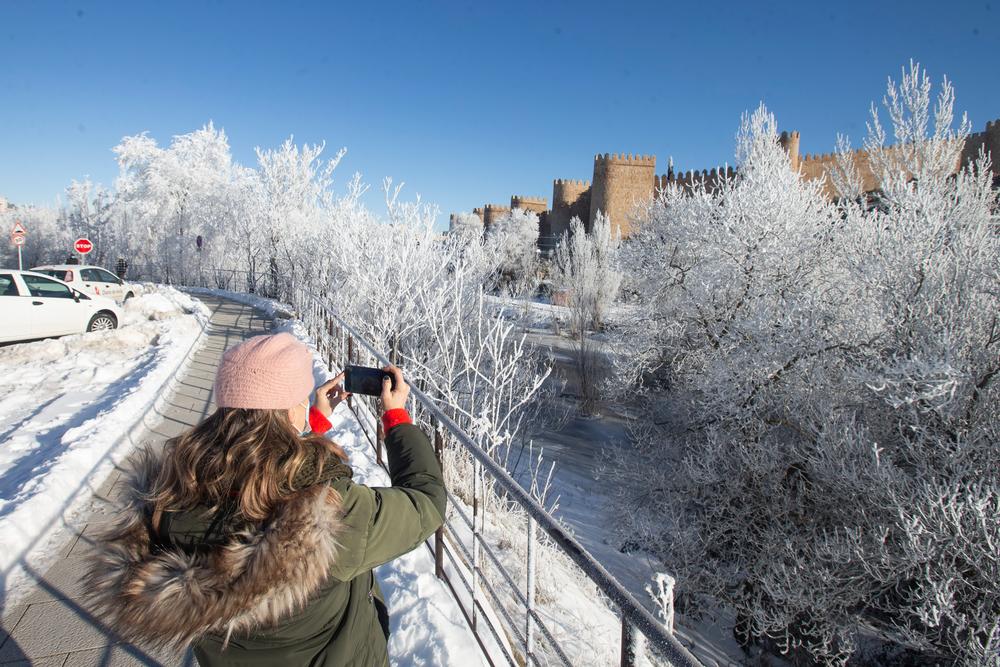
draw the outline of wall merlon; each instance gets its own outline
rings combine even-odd
[[[606,165],[610,164],[615,165],[648,166],[655,166],[655,155],[646,155],[621,153],[611,154],[606,153],[602,155],[600,154],[595,155],[595,165]]]

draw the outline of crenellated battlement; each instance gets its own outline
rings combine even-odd
[[[510,205],[512,209],[519,209],[531,211],[537,214],[541,215],[548,209],[548,200],[543,197],[527,197],[519,195],[513,195],[511,198],[511,203]]]
[[[711,191],[718,187],[723,180],[735,177],[736,171],[731,165],[725,165],[721,167],[715,167],[710,170],[705,169],[701,170],[677,171],[669,170],[667,174],[656,176],[654,182],[654,191],[666,189],[669,185],[677,185],[687,188],[691,188],[696,184],[703,184],[707,190]]]
[[[598,165],[622,165],[645,166],[655,166],[656,159],[655,155],[622,154],[612,154],[606,153],[602,155],[600,154],[595,154],[595,167]]]
[[[804,163],[812,162],[821,163],[831,162],[836,160],[836,153],[811,154],[807,153],[800,159]],[[852,153],[857,154],[863,151],[852,151]]]
[[[514,208],[523,208],[537,212],[547,240],[539,242],[551,244],[569,229],[569,221],[576,216],[585,222],[588,232],[592,227],[598,211],[608,215],[614,227],[627,237],[638,206],[655,196],[657,191],[672,185],[690,189],[700,183],[710,192],[727,179],[735,178],[739,174],[733,166],[726,165],[700,170],[675,171],[671,162],[666,174],[655,175],[656,155],[621,153],[594,154],[592,181],[553,178],[551,209],[546,210],[549,201],[542,197],[511,196],[511,207],[495,204],[488,204],[473,211],[482,218],[487,227],[498,217]],[[777,140],[788,156],[791,169],[806,180],[824,179],[824,193],[831,198],[838,196],[829,174],[838,159],[835,152],[799,154],[801,137],[799,130],[781,131]],[[1000,179],[1000,118],[986,122],[984,130],[969,135],[962,150],[961,161],[955,165],[956,169],[975,160],[980,150],[990,151],[994,160],[992,169],[995,177]],[[878,187],[870,156],[863,148],[850,151],[864,189],[869,191]],[[898,147],[888,146],[885,150],[891,153]]]

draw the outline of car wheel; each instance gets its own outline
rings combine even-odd
[[[113,314],[106,312],[99,312],[92,317],[87,328],[87,332],[112,330],[117,328],[117,320]]]
[[[125,296],[123,300],[123,302],[127,301],[134,296],[132,292],[128,292]]]

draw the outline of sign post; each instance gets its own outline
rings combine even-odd
[[[22,252],[22,247],[25,243],[26,239],[26,229],[20,221],[15,221],[15,224],[11,232],[11,242],[17,247],[18,255],[18,269],[23,271]]]
[[[93,245],[89,239],[85,237],[81,237],[76,240],[74,244],[74,248],[81,256],[81,264],[83,263],[83,259],[85,255],[92,251]]]

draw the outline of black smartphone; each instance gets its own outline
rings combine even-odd
[[[344,385],[345,390],[353,394],[359,394],[375,396],[381,396],[384,377],[390,378],[395,389],[395,382],[392,375],[378,368],[349,365],[344,370],[345,374]]]

